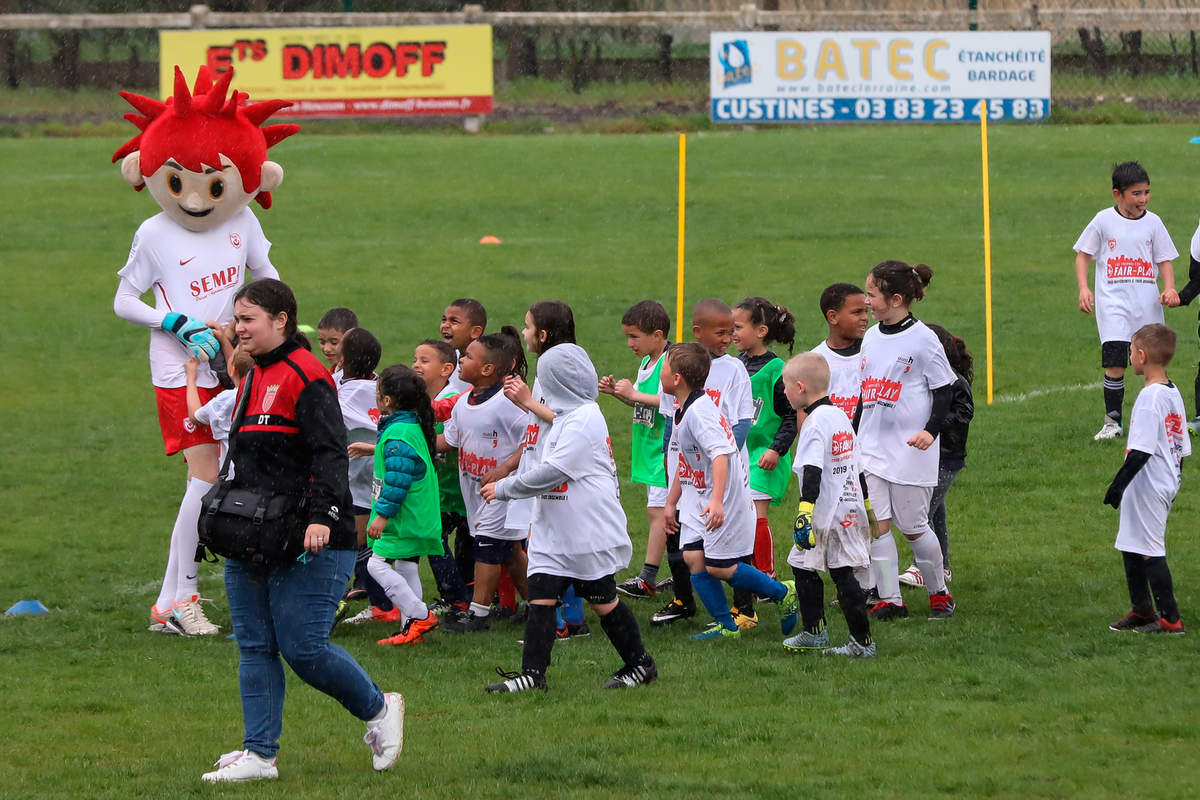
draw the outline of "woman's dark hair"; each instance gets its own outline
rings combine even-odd
[[[930,283],[933,273],[930,267],[922,263],[912,266],[899,260],[887,260],[876,265],[869,273],[885,300],[898,293],[906,306],[923,298],[925,294],[924,290]]]
[[[950,365],[953,370],[964,377],[969,384],[973,384],[973,359],[963,340],[953,335],[940,325],[927,323],[927,327],[937,336],[944,350]]]
[[[795,317],[783,305],[775,305],[765,298],[756,296],[746,298],[737,304],[736,308],[744,310],[748,313],[752,326],[766,325],[767,330],[765,341],[786,344],[790,355],[794,346],[795,336]]]
[[[363,328],[353,328],[346,331],[341,343],[344,379],[368,379],[372,377],[381,357],[381,345],[377,338],[369,331]]]
[[[336,307],[327,311],[318,322],[318,329],[332,330],[344,333],[359,326],[359,321],[355,312],[348,308],[342,307]]]
[[[516,328],[510,325],[505,325],[496,333],[483,335],[477,340],[484,349],[488,362],[496,366],[497,372],[501,378],[511,375],[515,375],[525,380],[527,372],[527,365],[521,337]]]
[[[379,375],[377,381],[377,390],[380,395],[390,397],[395,404],[394,410],[405,410],[415,413],[429,448],[429,454],[431,459],[435,453],[436,436],[434,416],[424,380],[410,367],[402,364],[395,364],[385,368]]]
[[[529,314],[537,331],[547,335],[544,341],[538,341],[535,352],[539,355],[554,346],[563,343],[576,343],[575,326],[572,309],[564,302],[553,300],[551,301],[540,301],[529,307]]]
[[[288,285],[277,279],[263,278],[244,284],[234,297],[234,302],[241,300],[260,307],[273,317],[283,313],[288,314],[284,334],[286,339],[294,339],[297,332],[297,304],[294,294]]]
[[[1147,172],[1138,161],[1130,161],[1114,165],[1112,175],[1112,189],[1123,192],[1130,187],[1139,183],[1145,183],[1149,184],[1150,180]]]

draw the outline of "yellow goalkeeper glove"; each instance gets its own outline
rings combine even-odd
[[[815,546],[815,536],[812,526],[812,517],[814,509],[814,503],[802,501],[798,504],[793,533],[793,540],[797,547],[804,550],[811,549]]]
[[[869,499],[865,499],[864,504],[870,529],[870,534],[872,539],[876,539],[881,536],[879,523],[876,517]]]

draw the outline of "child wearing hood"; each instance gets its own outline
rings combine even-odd
[[[596,401],[598,380],[596,372],[584,349],[566,342],[544,352],[538,363],[538,381],[545,403],[554,414],[553,423],[541,434],[546,436],[541,461],[533,468],[484,486],[481,492],[486,501],[536,497],[528,555],[529,605],[521,672],[499,672],[504,680],[486,687],[488,692],[516,692],[547,688],[545,676],[555,638],[555,608],[568,586],[593,607],[606,634],[625,664],[606,683],[604,688],[624,688],[650,683],[658,677],[655,662],[646,652],[634,614],[617,596],[614,574],[627,567],[633,551],[619,497],[618,481],[607,425]],[[589,521],[586,527],[579,525],[581,518]]]

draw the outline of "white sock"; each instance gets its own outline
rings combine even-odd
[[[486,617],[490,615],[490,606],[479,604],[471,601],[469,609],[470,613],[478,617]]]
[[[368,572],[383,589],[389,598],[407,619],[424,619],[428,614],[428,609],[418,595],[414,594],[409,582],[400,572],[400,565],[417,566],[410,562],[398,561],[395,570],[388,561],[373,553],[368,562]]]
[[[154,604],[161,611],[169,610],[175,602],[190,599],[196,592],[197,571],[195,559],[195,552],[198,542],[197,524],[203,496],[212,485],[197,478],[190,478],[178,510],[171,537],[168,561],[159,595]],[[184,580],[190,577],[190,582]]]
[[[869,591],[875,587],[875,580],[873,571],[871,566],[865,567],[857,567],[853,569],[853,574],[855,578],[864,591]]]
[[[198,576],[199,562],[195,558],[198,541],[198,521],[202,508],[203,497],[214,484],[193,477],[189,482],[177,517],[176,528],[173,532],[171,545],[177,568],[177,577],[175,595],[175,602],[187,601],[198,594]],[[177,535],[181,523],[184,527],[182,533]]]
[[[908,540],[914,554],[914,561],[923,576],[926,588],[931,595],[945,590],[945,580],[942,555],[939,542],[932,531],[927,531],[914,540]]]
[[[871,542],[871,557],[876,587],[881,600],[898,605],[904,605],[900,590],[898,571],[898,552],[893,534],[890,531]]]

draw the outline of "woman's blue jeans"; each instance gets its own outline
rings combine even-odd
[[[271,759],[277,754],[286,686],[281,656],[302,680],[340,702],[351,714],[363,721],[376,717],[385,704],[382,693],[352,656],[328,639],[338,605],[355,562],[355,550],[324,550],[308,556],[308,561],[267,568],[257,567],[227,558],[225,567],[226,591],[240,654],[239,681],[245,731],[243,747]]]

